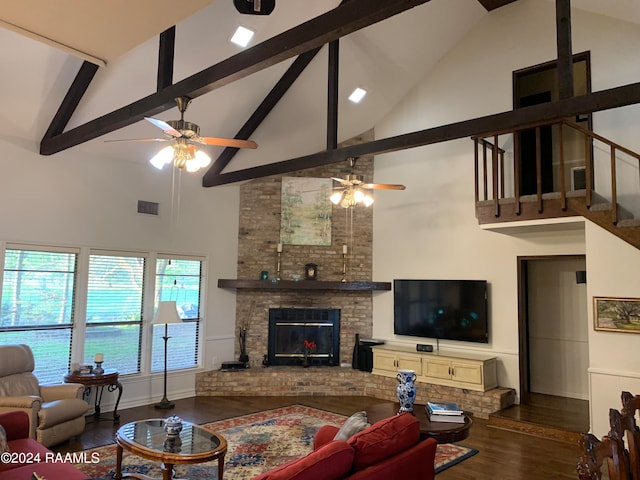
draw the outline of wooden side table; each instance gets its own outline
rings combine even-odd
[[[118,390],[118,394],[113,414],[113,420],[114,424],[119,423],[120,416],[117,412],[118,407],[123,391],[123,387],[119,380],[119,373],[114,369],[105,369],[103,374],[73,372],[64,376],[64,383],[78,383],[84,386],[84,395],[87,399],[90,396],[92,387],[96,387],[96,394],[94,402],[94,416],[97,421],[102,420],[101,415],[101,403],[104,387],[110,392]]]
[[[465,423],[452,423],[430,422],[425,409],[424,405],[414,404],[412,414],[420,421],[420,430],[421,438],[435,438],[438,443],[454,443],[463,440],[468,437],[470,429],[473,423],[471,417],[465,415]],[[389,402],[371,405],[365,408],[369,422],[373,424],[378,421],[396,415],[400,407],[399,403]]]

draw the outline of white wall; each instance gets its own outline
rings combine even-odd
[[[576,283],[576,271],[584,271],[586,267],[585,259],[559,257],[527,260],[528,321],[530,392],[588,400],[588,368],[589,364],[588,333],[586,284]]]
[[[615,295],[634,289],[617,272],[640,260],[640,251],[628,247],[617,262],[605,261],[610,272],[601,278],[602,264],[593,258],[611,255],[621,242],[607,234],[598,235],[598,248],[592,247],[594,227],[582,228],[583,222],[558,223],[552,228],[536,226],[520,229],[502,229],[502,234],[479,227],[474,215],[473,144],[470,138],[375,156],[375,182],[405,183],[405,192],[377,192],[374,216],[374,280],[390,280],[394,278],[458,278],[487,279],[490,285],[490,341],[488,345],[441,341],[441,348],[493,352],[499,359],[499,385],[515,388],[519,386],[516,257],[532,255],[586,254],[589,284],[588,303],[594,293],[594,277],[605,279],[608,294]],[[553,2],[521,0],[493,12],[445,57],[404,100],[376,128],[376,138],[382,138],[512,109],[512,71],[556,59],[555,10]],[[593,91],[640,80],[638,65],[628,65],[640,46],[640,27],[574,10],[572,14],[573,48],[575,52],[592,50]],[[393,294],[374,294],[374,337],[397,342],[416,343],[415,339],[393,337]],[[639,151],[640,136],[625,133],[638,128],[639,108],[624,109],[623,145]],[[611,401],[595,389],[592,373],[590,395],[596,415],[607,421],[609,406],[618,406],[619,401]],[[618,348],[616,356],[624,356],[629,369],[640,360],[640,336],[626,336],[624,354]],[[595,127],[604,129],[612,140],[619,141],[615,112],[594,115]],[[591,359],[591,366],[619,371],[618,365],[601,352]],[[589,337],[591,358],[603,342],[592,332]],[[633,295],[638,296],[636,278]]]
[[[208,282],[203,300],[204,324],[203,337],[204,349],[203,368],[212,368],[211,356],[217,356],[219,361],[233,359],[235,295],[217,288],[217,278],[235,278],[236,262],[239,193],[237,187],[201,188],[201,175],[183,175],[181,193],[181,210],[177,220],[171,221],[171,174],[169,170],[160,172],[139,159],[129,162],[104,159],[85,158],[71,149],[47,158],[37,154],[37,145],[24,145],[12,139],[0,139],[0,242],[18,242],[70,246],[84,248],[99,248],[204,255],[206,259]],[[121,407],[151,403],[162,398],[162,375],[155,375],[152,381],[146,376],[132,376],[123,379],[124,389]],[[168,385],[170,399],[193,395],[195,372],[170,374]],[[160,203],[160,216],[154,217],[137,213],[138,199]],[[107,410],[114,400],[105,394],[105,406]]]

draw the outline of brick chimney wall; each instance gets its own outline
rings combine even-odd
[[[268,312],[270,308],[336,308],[341,309],[340,362],[350,364],[356,333],[365,338],[372,336],[372,292],[350,292],[315,290],[253,290],[237,289],[236,300],[236,338],[242,324],[247,327],[247,352],[251,366],[260,366],[267,352]],[[237,279],[259,280],[262,271],[268,271],[270,280],[276,276],[277,245],[280,241],[281,186],[283,177],[344,178],[350,169],[347,159],[342,162],[290,173],[253,180],[240,187],[240,206]],[[304,266],[308,263],[317,263],[318,281],[341,281],[343,268],[342,248],[345,243],[349,245],[346,276],[348,281],[372,281],[372,221],[375,205],[370,208],[359,206],[352,210],[333,205],[331,242],[330,246],[284,245],[281,260],[281,279],[293,281],[292,274],[302,275],[302,282],[313,280],[304,280]],[[362,157],[357,160],[355,173],[364,176],[364,182],[373,182],[373,157]],[[373,131],[352,139],[349,143],[358,143],[373,140]],[[236,341],[236,354],[239,355],[239,345]]]

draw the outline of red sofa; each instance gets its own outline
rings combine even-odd
[[[316,433],[313,452],[302,458],[285,464],[254,478],[254,480],[327,480],[348,479],[352,480],[405,478],[415,480],[434,480],[434,462],[437,443],[433,438],[420,441],[419,422],[410,412],[379,421],[354,435],[346,441],[332,440],[339,429],[333,426],[323,426]]]
[[[9,456],[3,455],[0,461],[0,480],[31,480],[33,472],[47,480],[87,480],[88,477],[58,456],[35,440],[29,437],[29,415],[23,411],[12,411],[0,414],[0,423],[6,432]]]

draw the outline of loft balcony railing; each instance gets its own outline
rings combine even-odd
[[[550,192],[543,192],[543,178],[541,138],[541,130],[547,126],[553,127],[552,166],[554,187],[553,196],[559,199],[560,207],[563,211],[567,210],[568,183],[566,174],[574,170],[567,170],[567,146],[574,156],[577,149],[582,148],[584,153],[584,159],[578,167],[584,168],[584,187],[571,195],[584,194],[587,210],[592,206],[595,193],[609,199],[611,204],[611,223],[616,226],[620,218],[619,191],[620,176],[617,165],[621,162],[625,162],[625,197],[640,199],[640,154],[635,152],[591,131],[572,121],[564,119],[551,122],[527,125],[517,129],[492,132],[471,138],[475,143],[475,200],[477,205],[491,203],[494,217],[500,217],[501,200],[509,199],[514,201],[515,214],[520,216],[523,199],[531,202],[531,195],[521,195],[520,188],[522,177],[520,154],[521,133],[526,130],[535,130],[535,183],[536,187],[535,198],[538,213],[543,215],[545,194]],[[598,145],[598,166],[608,154],[608,167],[594,168],[594,149]],[[608,188],[602,188],[603,192],[595,192],[594,186],[597,180],[603,180],[595,176],[601,176],[604,180],[603,185],[610,181]],[[629,182],[635,175],[635,181],[629,188]],[[571,158],[574,168],[576,160]],[[505,157],[512,157],[511,163]]]

